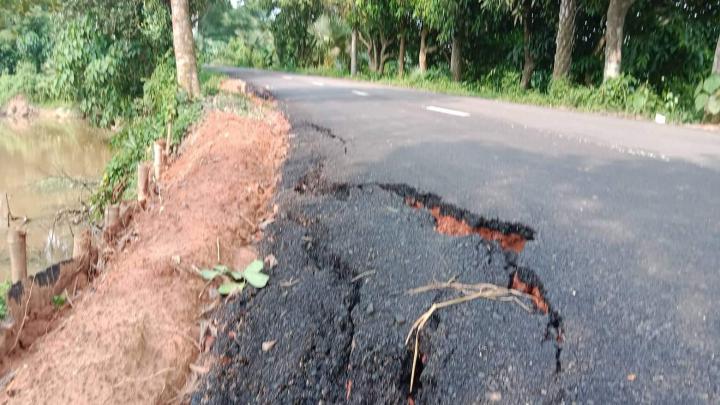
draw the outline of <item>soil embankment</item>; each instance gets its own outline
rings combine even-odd
[[[190,367],[203,343],[199,341],[201,315],[210,300],[211,290],[191,269],[221,262],[239,266],[253,258],[251,244],[259,238],[258,224],[272,216],[273,212],[269,205],[286,152],[287,124],[283,116],[259,101],[250,103],[259,113],[252,118],[227,111],[210,111],[184,142],[175,161],[170,164],[158,183],[158,193],[148,203],[144,210],[138,211],[120,238],[124,242],[101,254],[110,255],[107,266],[58,327],[19,353],[7,367],[9,373],[0,397],[0,402],[36,404],[43,403],[153,403],[178,402],[184,397],[187,381],[192,379]],[[202,367],[193,367],[194,371],[202,373]]]

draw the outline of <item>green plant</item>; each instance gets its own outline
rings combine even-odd
[[[716,116],[720,114],[720,74],[713,74],[699,83],[695,91],[695,107],[696,111],[705,113],[710,116]]]
[[[255,260],[246,267],[242,272],[234,271],[223,265],[217,265],[211,269],[202,269],[199,274],[206,280],[211,281],[218,277],[222,278],[223,282],[218,288],[218,292],[222,295],[228,295],[241,292],[247,283],[256,288],[264,288],[269,280],[269,276],[262,272],[264,264],[261,260]]]
[[[175,68],[171,58],[167,55],[156,67],[155,71],[143,84],[144,93],[142,98],[137,99],[134,103],[135,116],[111,140],[111,144],[116,152],[107,166],[100,185],[91,200],[95,217],[99,218],[108,203],[113,203],[124,197],[133,197],[136,165],[140,162],[149,158],[149,148],[154,141],[165,136],[168,123],[172,123],[171,146],[180,143],[191,124],[199,119],[202,111],[200,103],[191,101],[182,93],[178,93],[175,76]]]
[[[7,314],[7,293],[10,287],[10,281],[6,281],[4,282],[0,282],[0,320],[4,319]]]
[[[52,301],[53,307],[56,309],[60,309],[66,304],[67,300],[65,293],[60,295],[55,295],[52,297]]]

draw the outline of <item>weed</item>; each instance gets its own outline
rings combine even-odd
[[[206,281],[211,281],[219,277],[223,279],[223,283],[218,288],[218,292],[222,295],[229,295],[241,292],[247,283],[253,287],[258,289],[266,287],[270,276],[262,272],[264,265],[263,261],[259,260],[255,260],[246,267],[242,272],[234,271],[223,265],[217,265],[211,269],[204,269],[200,270],[200,274]]]
[[[7,293],[11,286],[9,280],[4,282],[0,282],[0,320],[4,319],[7,314]]]

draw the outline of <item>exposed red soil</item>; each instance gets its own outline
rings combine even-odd
[[[219,241],[222,263],[239,265],[254,258],[249,244],[260,236],[256,225],[273,215],[269,205],[287,149],[286,136],[290,126],[278,112],[267,112],[263,120],[241,117],[232,113],[210,112],[182,145],[179,158],[167,168],[159,184],[159,196],[149,201],[148,206],[136,215],[126,232],[134,233],[129,244],[113,253],[103,273],[57,328],[38,340],[11,366],[16,375],[0,394],[0,403],[42,404],[47,403],[95,404],[108,403],[175,403],[181,400],[192,362],[198,354],[199,320],[206,294],[203,281],[188,270],[192,264],[200,267],[217,263],[217,241]]]
[[[548,314],[549,306],[540,289],[538,286],[532,285],[524,282],[520,277],[516,271],[512,276],[510,288],[530,295],[531,298],[536,309],[544,314]]]
[[[435,219],[436,223],[436,230],[442,234],[452,236],[466,236],[474,234],[478,234],[484,239],[490,241],[497,241],[503,250],[510,250],[519,253],[523,250],[526,242],[525,238],[518,234],[513,233],[507,234],[485,227],[473,227],[463,221],[447,215],[442,215],[439,206],[427,209]],[[418,209],[426,208],[420,202],[408,199],[406,202],[409,206]]]
[[[452,236],[468,236],[474,234],[478,234],[485,240],[498,242],[503,250],[509,250],[518,253],[522,252],[526,242],[525,238],[518,234],[514,233],[505,234],[499,231],[484,227],[472,227],[464,221],[448,215],[443,215],[439,207],[433,207],[428,210],[434,218],[436,223],[436,231],[442,234]],[[517,273],[513,274],[510,288],[527,294],[531,296],[535,308],[544,314],[548,314],[549,306],[539,286],[532,285],[524,282]],[[408,197],[406,204],[416,209],[426,209],[422,203]]]

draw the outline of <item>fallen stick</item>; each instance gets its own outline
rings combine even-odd
[[[408,293],[413,294],[441,289],[453,289],[461,291],[466,295],[453,299],[432,304],[428,311],[422,314],[412,325],[406,339],[406,346],[415,331],[415,339],[413,359],[410,381],[410,393],[413,390],[419,349],[419,334],[433,314],[436,310],[478,299],[483,299],[515,303],[529,313],[532,313],[532,309],[520,300],[520,298],[530,298],[527,294],[488,283],[468,284],[456,283],[451,281],[443,283],[435,283],[425,286],[409,290]]]
[[[23,329],[27,318],[28,310],[29,306],[29,302],[31,298],[34,284],[34,279],[33,277],[31,284],[28,295],[25,305],[25,309],[22,321],[17,333],[15,341],[9,352],[11,352],[15,349],[19,342],[21,335]]]

